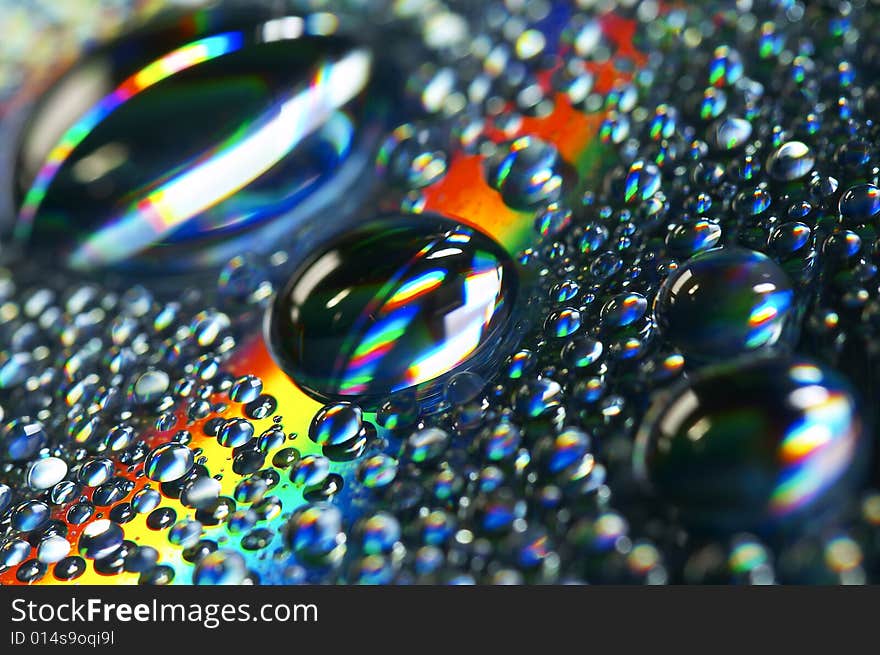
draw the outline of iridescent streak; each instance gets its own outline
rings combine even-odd
[[[446,278],[446,272],[437,268],[436,270],[428,271],[417,278],[406,283],[397,290],[386,303],[383,308],[383,313],[392,311],[430,292],[440,286]]]
[[[16,239],[24,239],[29,236],[34,217],[47,192],[48,188],[60,168],[79,144],[110,114],[137,94],[169,77],[187,69],[242,48],[243,36],[238,32],[229,32],[208,37],[188,44],[151,63],[130,77],[102,99],[63,134],[59,142],[50,152],[24,199],[15,230]]]
[[[394,390],[399,390],[435,378],[449,370],[469,356],[482,341],[483,333],[503,299],[501,294],[503,270],[500,266],[493,266],[488,264],[489,257],[478,253],[474,257],[473,271],[464,281],[464,302],[461,307],[448,313],[444,319],[446,333],[451,336],[409,366],[404,380]]]
[[[632,322],[640,315],[639,308],[639,298],[635,297],[628,297],[623,301],[622,322],[624,324],[628,324]]]
[[[382,357],[392,349],[397,341],[405,332],[410,322],[415,318],[417,311],[415,306],[403,306],[400,310],[391,314],[375,325],[358,346],[351,358],[346,368],[344,379],[340,386],[339,393],[346,395],[356,394],[363,392],[372,378],[372,374]]]
[[[495,177],[495,182],[498,187],[502,186],[509,175],[518,155],[518,153],[526,147],[528,140],[520,138],[512,143],[508,154],[501,163],[498,168]]]
[[[779,448],[779,457],[786,465],[780,475],[770,501],[770,511],[779,517],[808,504],[837,481],[847,468],[855,448],[858,429],[853,424],[850,401],[842,394],[838,392],[828,394],[822,402],[818,402],[805,410],[803,419],[789,431]]]
[[[787,291],[779,291],[767,294],[762,303],[752,309],[749,318],[749,325],[752,329],[746,342],[746,346],[751,349],[759,347],[767,343],[772,343],[778,338],[782,325],[774,320],[777,316],[786,312],[791,304],[792,294]]]
[[[339,393],[346,395],[361,393],[366,389],[381,358],[394,347],[395,342],[404,334],[409,324],[416,317],[417,309],[413,304],[400,306],[399,310],[389,312],[386,304],[379,304],[382,300],[377,300],[366,314],[375,314],[384,317],[371,327],[358,344],[351,357],[344,365],[344,374],[339,386]],[[384,285],[376,299],[387,298],[406,271],[402,271]],[[437,242],[430,242],[416,254],[415,260],[422,259],[436,247]],[[402,285],[401,289],[412,288],[412,282]],[[392,299],[400,293],[399,289],[391,295]]]
[[[130,210],[105,228],[91,235],[71,256],[71,265],[75,267],[91,266],[96,262],[110,264],[123,260],[163,235],[172,231],[188,220],[238,191],[267,171],[289,153],[302,139],[324,124],[331,114],[357,95],[367,83],[371,62],[368,53],[358,49],[336,62],[325,64],[317,70],[310,84],[257,121],[254,127],[198,158],[199,165],[176,176],[150,193]]]

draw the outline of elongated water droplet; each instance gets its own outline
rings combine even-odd
[[[309,33],[309,23],[295,16],[260,22],[259,9],[249,15],[212,13],[212,20],[181,20],[136,32],[89,54],[43,96],[22,136],[17,168],[17,189],[20,195],[16,236],[37,246],[60,251],[68,264],[79,269],[118,265],[167,271],[221,264],[240,251],[231,238],[246,235],[250,247],[277,247],[277,237],[291,234],[327,200],[330,183],[354,188],[355,173],[368,163],[358,150],[372,111],[366,108],[372,65],[371,54],[343,36]]]

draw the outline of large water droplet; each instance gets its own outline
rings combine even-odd
[[[356,399],[364,406],[380,402],[393,392],[415,386],[427,396],[436,392],[436,382],[466,363],[470,369],[490,366],[494,356],[504,348],[519,286],[516,267],[505,251],[486,235],[446,219],[424,215],[415,220],[411,217],[388,216],[341,235],[299,268],[277,298],[269,316],[268,338],[277,362],[307,392],[320,399]]]
[[[760,358],[747,362],[711,368],[656,399],[637,438],[633,461],[638,475],[649,481],[660,497],[681,511],[684,518],[693,524],[727,530],[766,529],[785,519],[815,517],[823,506],[831,506],[858,483],[865,463],[861,422],[848,386],[835,374],[805,359]]]
[[[277,248],[279,237],[289,237],[330,200],[369,186],[355,183],[369,160],[358,144],[378,139],[370,97],[371,53],[338,34],[310,33],[310,23],[294,16],[264,21],[266,12],[252,11],[191,17],[138,31],[95,51],[79,62],[45,94],[30,118],[19,143],[16,187],[20,197],[16,235],[38,247],[60,251],[68,264],[81,269],[117,265],[172,271],[223,263],[241,250],[241,235],[247,236],[249,248]],[[318,224],[329,229],[326,214]]]
[[[783,335],[789,317],[793,312],[794,293],[789,280],[780,267],[762,253],[739,248],[716,248],[701,253],[689,260],[665,280],[655,300],[654,315],[663,336],[688,355],[707,360],[724,358],[776,344]]]
[[[772,177],[781,181],[793,181],[803,177],[812,170],[815,164],[815,157],[809,147],[800,141],[789,141],[778,148],[768,157],[766,166],[767,170]]]

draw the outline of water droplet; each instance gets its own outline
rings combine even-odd
[[[396,477],[398,469],[398,462],[393,458],[385,454],[380,453],[367,458],[359,465],[357,473],[358,480],[367,488],[377,488],[384,487],[391,483]]]
[[[70,507],[66,515],[67,521],[74,525],[81,525],[90,519],[94,513],[94,507],[90,502],[80,501]]]
[[[221,489],[221,485],[220,481],[208,476],[198,476],[193,479],[188,481],[181,491],[180,500],[184,506],[194,508],[200,508],[207,507],[220,496]]]
[[[217,436],[217,440],[220,445],[230,448],[237,448],[244,445],[254,437],[254,428],[251,422],[242,418],[234,418],[225,422],[218,432]]]
[[[156,508],[161,501],[161,496],[159,492],[153,489],[145,488],[135,494],[132,499],[132,506],[135,511],[140,514],[148,514]]]
[[[561,409],[564,396],[561,385],[553,380],[545,378],[529,381],[517,391],[515,399],[515,407],[518,413],[525,418],[537,418],[555,414]]]
[[[78,545],[80,554],[89,559],[98,560],[109,555],[122,545],[124,537],[122,528],[108,519],[99,519],[87,525],[80,535]]]
[[[166,372],[159,370],[151,369],[137,376],[130,386],[129,393],[130,397],[135,404],[142,405],[150,405],[160,400],[170,388],[170,378]]]
[[[880,214],[880,188],[870,184],[860,184],[849,188],[840,196],[839,209],[841,215],[846,222],[855,224],[867,222]]]
[[[639,293],[632,292],[615,295],[602,306],[600,317],[603,326],[607,329],[616,329],[630,325],[641,319],[645,315],[648,305],[647,299]],[[602,349],[602,344],[597,342],[598,346],[598,354],[601,355]]]
[[[273,396],[266,394],[261,394],[244,406],[243,411],[246,417],[256,420],[262,420],[274,414],[277,408],[277,401]]]
[[[129,522],[133,520],[135,516],[135,512],[130,503],[126,502],[122,502],[114,506],[109,512],[108,516],[113,522],[121,525]]]
[[[401,526],[397,519],[392,515],[386,512],[378,512],[361,520],[355,529],[364,553],[369,554],[388,553],[401,538]]]
[[[104,440],[104,445],[110,450],[114,452],[119,452],[124,450],[131,445],[135,438],[134,428],[126,425],[118,425],[109,430]]]
[[[767,160],[766,167],[770,175],[775,179],[786,182],[801,179],[811,171],[815,164],[815,157],[807,145],[799,141],[788,141],[771,153]]]
[[[768,240],[769,247],[778,255],[782,257],[787,257],[797,252],[809,243],[812,232],[809,226],[800,222],[788,222],[780,225],[774,229]]]
[[[405,455],[413,462],[420,464],[430,463],[438,459],[446,450],[450,442],[450,435],[440,428],[430,427],[415,432],[407,440],[405,446]]]
[[[717,118],[723,114],[727,107],[727,94],[721,89],[710,87],[704,91],[701,101],[699,112],[700,117],[704,120],[709,120]]]
[[[173,442],[169,442],[156,447],[147,457],[144,466],[144,472],[149,479],[159,482],[170,482],[178,480],[183,477],[192,469],[194,462],[194,456],[193,451],[183,444]]]
[[[489,184],[498,191],[506,204],[515,208],[529,208],[541,203],[551,202],[558,199],[562,186],[562,177],[560,173],[560,158],[555,146],[532,136],[524,136],[514,141],[487,163],[487,174]]]
[[[628,138],[630,133],[630,121],[627,116],[616,111],[609,111],[607,116],[600,125],[599,134],[600,140],[606,144],[620,144]]]
[[[773,528],[778,522],[794,517],[816,521],[822,508],[832,505],[857,484],[864,469],[861,451],[865,447],[861,422],[849,387],[835,374],[805,359],[760,358],[707,369],[655,400],[637,437],[634,462],[638,476],[649,481],[658,494],[692,523],[727,530]]]
[[[4,514],[11,503],[13,495],[12,490],[7,484],[0,483],[0,515]]]
[[[345,535],[342,529],[342,515],[339,509],[327,503],[318,503],[296,510],[287,523],[285,534],[285,541],[293,553],[307,562],[325,562],[343,554],[345,550]]]
[[[521,432],[518,426],[506,420],[502,420],[484,432],[481,438],[482,448],[487,459],[493,462],[498,462],[510,459],[516,454],[521,442]]]
[[[654,316],[663,336],[689,356],[705,359],[718,359],[774,345],[780,340],[793,309],[794,293],[790,282],[778,265],[761,253],[737,248],[717,248],[701,253],[689,260],[665,280],[657,295],[654,306]]]
[[[27,558],[31,551],[31,547],[29,543],[22,539],[11,539],[4,542],[0,547],[0,565],[6,569],[14,567],[22,563]]]
[[[319,484],[324,481],[329,474],[330,470],[330,461],[324,456],[306,455],[300,460],[291,471],[291,480],[296,486],[307,487],[312,487]]]
[[[12,513],[11,522],[13,528],[23,532],[27,532],[38,529],[47,523],[50,517],[50,510],[48,506],[41,501],[32,499],[23,502],[14,509]]]
[[[71,549],[71,545],[65,537],[54,535],[41,540],[37,548],[37,557],[39,561],[48,564],[58,562],[67,557]]]
[[[740,54],[735,50],[725,45],[717,47],[714,51],[712,59],[709,66],[709,73],[708,80],[710,84],[715,87],[725,87],[733,85],[742,78],[743,72],[743,64]]]
[[[393,395],[379,406],[376,415],[376,422],[381,426],[392,431],[405,429],[416,424],[420,417],[421,409],[415,394],[407,392],[401,392]]]
[[[734,198],[733,205],[734,211],[741,216],[746,217],[755,217],[767,210],[771,204],[772,199],[768,191],[760,186],[753,189],[747,189],[742,191]]]
[[[253,375],[246,375],[236,380],[231,388],[229,392],[229,397],[232,402],[241,403],[248,403],[256,399],[261,393],[263,386],[262,381],[257,377]]]
[[[52,487],[64,479],[67,474],[68,468],[65,461],[56,457],[48,457],[36,461],[29,467],[27,475],[27,483],[30,488],[36,491],[42,491]]]
[[[45,564],[35,559],[31,559],[20,565],[16,572],[16,578],[20,583],[28,584],[39,581],[45,575],[47,568]]]
[[[393,392],[414,387],[424,394],[436,393],[435,383],[467,361],[471,369],[489,365],[506,340],[518,286],[516,265],[494,241],[474,230],[443,219],[422,215],[417,222],[408,217],[385,217],[342,235],[298,270],[278,297],[271,312],[268,331],[272,351],[282,368],[308,393],[322,399],[357,398],[360,404],[375,405]]]
[[[246,234],[250,246],[276,242],[280,235],[290,235],[315,214],[331,183],[358,190],[352,182],[367,162],[352,156],[361,140],[375,138],[367,124],[375,112],[366,105],[371,71],[371,54],[340,35],[310,34],[308,25],[298,18],[299,30],[278,30],[280,18],[259,22],[268,13],[217,12],[134,33],[89,53],[43,96],[24,133],[18,155],[18,191],[22,194],[16,234],[37,246],[59,247],[67,263],[79,269],[127,264],[162,272],[223,263],[235,252],[231,238]]]
[[[350,403],[337,403],[322,407],[313,419],[309,428],[309,439],[321,446],[339,446],[353,441],[362,436],[363,426],[363,417],[362,410],[357,406]]]
[[[140,574],[138,578],[138,584],[143,585],[151,585],[162,586],[170,584],[173,580],[175,576],[175,570],[169,565],[159,564]]]
[[[153,568],[157,564],[159,557],[159,553],[155,548],[148,546],[138,546],[130,551],[124,558],[124,570],[128,572],[141,573]]]
[[[571,209],[554,202],[549,204],[539,212],[535,219],[535,227],[538,233],[545,237],[557,235],[564,233],[571,224],[573,214]]]
[[[113,462],[108,459],[95,459],[83,464],[77,477],[79,482],[86,486],[93,487],[97,487],[107,481],[113,473]]]
[[[624,183],[624,200],[628,203],[637,203],[648,199],[660,190],[661,176],[659,168],[655,165],[643,160],[638,160],[631,165],[626,175]]]
[[[69,556],[56,563],[54,570],[54,575],[58,580],[67,581],[73,580],[79,577],[85,572],[87,567],[84,559],[78,556]]]
[[[195,520],[185,519],[175,524],[168,533],[168,539],[170,543],[186,548],[194,546],[199,540],[202,534],[203,528],[202,524]]]
[[[431,185],[445,175],[447,167],[447,156],[440,132],[406,123],[396,128],[383,144],[377,156],[377,169],[388,178],[391,183],[409,189],[418,189]]]
[[[284,448],[276,452],[272,460],[272,465],[277,468],[282,469],[290,467],[296,464],[301,458],[301,454],[298,449],[290,447],[291,448]]]
[[[177,513],[172,507],[161,507],[154,510],[147,516],[146,524],[149,529],[158,531],[166,529],[173,525],[177,518]]]
[[[27,418],[15,419],[4,425],[0,434],[0,445],[3,458],[12,461],[24,461],[32,459],[48,441],[47,435],[41,423]]]
[[[255,476],[244,479],[237,484],[234,491],[234,499],[240,503],[257,503],[263,498],[268,490],[268,485],[264,479]]]
[[[742,118],[731,116],[719,119],[711,125],[707,137],[707,142],[714,148],[721,151],[730,151],[735,150],[745,145],[752,135],[752,126],[750,122]]]
[[[234,551],[223,549],[219,549],[208,554],[199,561],[193,573],[193,585],[239,585],[243,584],[248,574],[246,562],[242,555]]]
[[[604,350],[604,346],[602,342],[590,337],[578,337],[566,344],[561,353],[564,362],[571,367],[581,369],[588,368],[599,362],[602,357]]]
[[[580,312],[573,308],[562,308],[562,309],[551,312],[545,321],[545,332],[548,337],[557,338],[562,338],[570,336],[580,329],[582,321]]]

